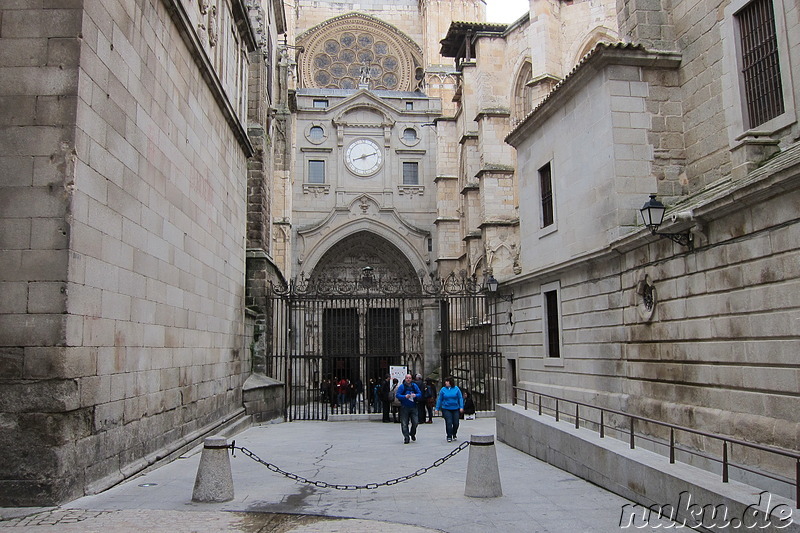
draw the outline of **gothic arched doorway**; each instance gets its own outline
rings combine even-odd
[[[329,413],[375,413],[374,387],[389,370],[390,366],[406,366],[410,372],[425,374],[425,328],[428,323],[428,338],[433,337],[432,326],[436,320],[436,303],[423,295],[422,283],[410,260],[389,240],[373,232],[361,230],[350,234],[331,246],[313,266],[309,275],[302,274],[287,287],[275,291],[274,308],[277,318],[276,333],[287,332],[276,344],[276,356],[283,358],[286,369],[288,419],[327,419]],[[336,384],[344,378],[351,385],[347,391],[338,389]],[[438,353],[433,353],[430,342],[428,360],[438,360]]]
[[[286,383],[286,420],[326,420],[330,414],[364,414],[377,412],[373,388],[392,366],[405,366],[409,372],[427,377],[436,371],[455,375],[474,392],[484,410],[493,409],[499,380],[499,355],[493,348],[489,302],[481,284],[473,277],[451,275],[443,279],[435,279],[424,272],[414,273],[412,264],[393,243],[370,231],[357,231],[327,249],[308,275],[302,274],[288,285],[274,288],[273,309],[273,368],[281,370],[281,375],[272,376]],[[343,378],[349,382],[349,389],[339,390],[336,385]]]
[[[356,387],[355,394],[362,394],[367,406],[375,402],[369,402],[374,384],[389,371],[389,366],[407,366],[414,371],[422,373],[421,330],[422,303],[419,299],[419,284],[411,263],[397,247],[388,240],[370,231],[358,231],[334,244],[315,265],[309,277],[311,281],[323,284],[346,280],[356,280],[360,287],[343,299],[336,293],[322,296],[333,296],[321,302],[322,380],[330,383],[345,379]],[[330,402],[335,411],[368,411],[357,396],[355,407],[350,397],[344,407],[338,399]],[[392,295],[377,288],[401,280],[405,283],[403,289]]]

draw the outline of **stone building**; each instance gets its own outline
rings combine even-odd
[[[268,205],[261,183],[271,175],[272,104],[278,35],[286,29],[282,2],[246,2],[239,0],[89,0],[64,3],[4,3],[0,8],[0,306],[0,403],[3,457],[0,461],[0,505],[42,505],[60,502],[111,485],[180,450],[227,423],[244,418],[242,386],[251,371],[250,340],[253,320],[245,314],[245,264],[270,255],[269,220],[248,215],[248,199]]]
[[[563,77],[505,137],[517,152],[521,226],[519,274],[499,278],[505,299],[496,303],[509,318],[500,338],[510,381],[538,392],[607,407],[752,442],[796,451],[800,417],[798,367],[798,235],[800,129],[797,112],[800,24],[797,5],[779,0],[700,3],[623,1],[608,34],[620,39],[600,43],[555,77]],[[673,235],[663,238],[644,227],[639,212],[652,193],[668,208],[659,232]],[[795,465],[748,454],[737,458],[793,480]],[[684,436],[682,444],[719,455],[719,443]],[[533,67],[532,80],[551,74],[547,66]],[[533,1],[532,11],[550,9],[553,3]]]

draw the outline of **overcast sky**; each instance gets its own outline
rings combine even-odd
[[[487,22],[509,23],[515,21],[529,9],[529,0],[486,0]]]

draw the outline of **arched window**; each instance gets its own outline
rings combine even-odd
[[[517,76],[514,92],[514,118],[517,122],[521,120],[531,111],[533,104],[532,88],[528,86],[532,73],[532,68],[531,63],[526,61],[522,66]]]
[[[322,127],[318,126],[312,126],[309,131],[309,135],[310,139],[318,141],[324,139],[324,131]]]

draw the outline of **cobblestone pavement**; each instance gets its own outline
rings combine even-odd
[[[268,513],[220,512],[194,511],[171,511],[143,509],[133,510],[98,511],[81,509],[56,509],[0,521],[0,529],[5,528],[32,533],[92,533],[96,532],[137,533],[144,531],[152,533],[205,533],[228,532],[255,533],[373,533],[377,530],[389,529],[394,533],[429,533],[437,530],[414,526],[357,519],[344,519],[316,516]]]

